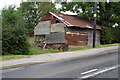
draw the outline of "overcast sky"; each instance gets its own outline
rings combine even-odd
[[[17,7],[21,4],[19,3],[23,0],[0,0],[0,10],[5,7],[9,7],[8,6],[13,4],[14,5],[18,6]],[[22,1],[26,1],[28,0],[24,0]]]

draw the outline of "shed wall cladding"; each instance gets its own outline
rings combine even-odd
[[[65,25],[62,23],[58,23],[56,24],[52,24],[51,27],[51,34],[46,34],[45,41],[45,42],[49,44],[54,43],[65,43],[65,28],[64,30]]]
[[[93,30],[88,30],[88,46],[92,46],[93,44]],[[95,45],[100,45],[100,30],[96,30],[96,38]]]
[[[63,28],[67,27],[62,23],[58,23],[56,24],[52,24],[51,27],[51,32],[65,32],[65,29]],[[60,36],[60,35],[59,34],[59,36]]]
[[[37,26],[35,27],[34,31],[34,35],[41,35],[50,34],[50,24],[51,26],[50,21],[42,21],[44,22],[39,22]]]
[[[47,44],[58,43],[65,43],[65,33],[63,32],[53,32],[55,33],[47,34],[46,33],[45,41]]]
[[[75,28],[66,28],[66,36],[67,44],[70,45],[75,45],[86,46],[88,43],[88,38],[87,31],[85,29],[77,28],[73,27]]]

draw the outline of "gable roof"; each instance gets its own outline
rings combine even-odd
[[[49,11],[48,13],[55,17],[59,20],[63,22],[63,23],[69,27],[72,27],[70,26],[75,27],[86,28],[93,29],[94,23],[93,25],[93,21],[81,18],[74,15],[70,15],[64,14],[56,13]],[[97,25],[96,25],[96,29],[102,29]]]

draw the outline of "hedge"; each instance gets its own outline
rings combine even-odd
[[[4,55],[8,54],[12,54],[17,55],[15,54],[20,55],[23,54],[21,55],[29,54],[29,44],[27,40],[27,37],[23,29],[12,27],[8,28],[3,28],[2,39],[2,54]]]
[[[102,25],[101,34],[101,39],[100,37],[101,44],[107,44],[116,43],[120,43],[120,36],[119,38],[120,32],[120,27],[113,28],[111,27],[103,27]]]

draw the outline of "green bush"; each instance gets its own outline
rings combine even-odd
[[[113,35],[112,28],[108,27],[103,27],[102,25],[101,34],[101,39],[100,37],[101,41],[100,39],[101,43],[102,44],[111,44],[113,41],[114,40]]]
[[[14,5],[12,5],[7,8],[2,9],[2,30],[3,28],[2,37],[2,53],[3,55],[10,54],[19,55],[23,54],[21,55],[29,54],[29,44],[27,38],[25,29],[26,25],[25,21],[24,20],[24,16],[23,18],[22,13],[20,9],[19,8],[17,9],[16,10]]]
[[[120,36],[119,38],[120,32],[120,27],[114,27],[116,28],[108,27],[103,27],[102,25],[101,36],[101,44],[107,44],[116,43],[120,43]]]
[[[120,34],[120,26],[118,26],[114,28],[113,29],[114,34],[113,32],[113,39],[114,37],[113,43],[120,43],[120,36],[119,38]]]
[[[29,44],[27,40],[27,38],[23,29],[12,27],[8,28],[3,28],[2,39],[2,54],[4,55],[8,54],[12,54],[17,55],[15,54],[20,55],[23,54],[21,55],[29,54]]]

